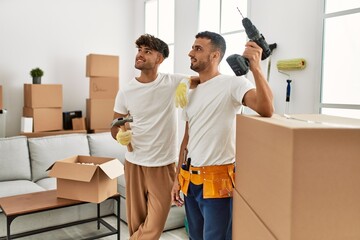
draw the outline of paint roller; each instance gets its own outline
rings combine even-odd
[[[290,79],[290,75],[284,72],[284,71],[303,70],[306,66],[306,60],[302,58],[297,58],[293,59],[279,60],[277,63],[277,67],[279,72],[288,76],[288,79],[286,80],[287,84],[286,91],[286,106],[285,113],[288,114],[289,112],[289,107],[291,88],[291,84],[292,80]]]
[[[306,63],[305,59],[301,58],[295,58],[297,59],[279,60],[277,63],[277,67],[279,71],[300,70],[301,70],[305,68],[306,67]]]

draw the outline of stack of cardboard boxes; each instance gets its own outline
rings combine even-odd
[[[89,54],[86,59],[86,76],[90,78],[90,90],[89,97],[86,101],[86,117],[87,127],[90,132],[103,131],[109,131],[111,122],[112,122],[114,112],[113,110],[115,98],[119,88],[119,56],[107,55]]]
[[[62,89],[62,84],[24,84],[24,99],[23,116],[23,120],[28,123],[24,123],[22,128],[31,130],[26,132],[35,132],[54,131],[63,129],[62,122],[62,108],[63,104]],[[28,125],[29,121],[31,126],[25,126]]]
[[[233,202],[233,240],[323,240],[360,239],[360,120],[315,114],[307,114],[288,117],[276,115],[271,118],[237,115],[236,146],[236,170],[235,179],[236,185]]]

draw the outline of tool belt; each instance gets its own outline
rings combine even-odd
[[[178,176],[179,183],[182,191],[187,196],[188,187],[190,182],[196,185],[200,185],[203,184],[203,198],[223,198],[232,197],[233,189],[235,185],[235,181],[234,170],[235,169],[234,164],[229,164],[225,165],[208,166],[200,167],[196,167],[190,166],[189,170],[186,170],[180,167],[180,172]]]

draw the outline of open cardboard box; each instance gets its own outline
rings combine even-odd
[[[48,176],[57,178],[57,197],[83,201],[97,203],[99,203],[116,194],[117,192],[117,177],[123,173],[123,166],[118,159],[100,157],[84,156],[77,155],[72,157],[57,161],[47,169],[49,171]]]

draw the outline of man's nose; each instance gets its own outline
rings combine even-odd
[[[193,50],[190,50],[188,54],[189,57],[193,57],[193,53],[192,55]]]

